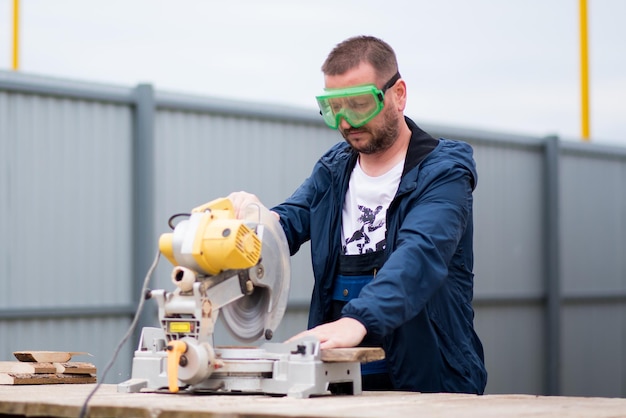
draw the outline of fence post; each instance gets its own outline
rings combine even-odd
[[[132,275],[133,302],[138,301],[144,296],[140,294],[144,279],[153,260],[157,248],[154,233],[154,162],[155,101],[153,85],[147,84],[140,84],[135,89],[134,95],[135,99],[134,129],[132,141],[132,239]],[[148,324],[147,318],[155,317],[145,311],[140,318],[133,334],[133,345],[138,342],[142,328]]]
[[[561,306],[560,232],[559,209],[560,188],[559,177],[559,138],[555,136],[545,137],[545,173],[546,179],[544,187],[545,199],[544,241],[546,246],[545,263],[546,291],[546,354],[545,358],[546,364],[546,394],[555,396],[560,395],[560,384]]]

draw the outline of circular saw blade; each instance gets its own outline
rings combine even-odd
[[[231,334],[239,340],[246,343],[255,341],[263,337],[270,339],[283,317],[287,306],[290,282],[290,258],[289,249],[283,229],[276,217],[264,206],[251,205],[246,211],[245,220],[259,223],[260,227],[258,231],[262,242],[261,257],[258,265],[250,269],[250,274],[255,284],[253,293],[221,308],[221,312],[224,323]]]

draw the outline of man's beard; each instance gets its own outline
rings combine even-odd
[[[381,127],[373,129],[368,128],[365,126],[358,128],[350,128],[345,130],[341,130],[341,134],[351,147],[357,152],[365,154],[373,154],[387,150],[394,144],[398,137],[399,133],[399,117],[397,113],[383,110],[382,114],[383,120]],[[348,138],[348,134],[353,130],[364,131],[370,133],[372,137],[370,141],[361,146],[353,144]]]

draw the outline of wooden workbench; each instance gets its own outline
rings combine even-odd
[[[368,392],[358,396],[328,396],[305,399],[251,395],[210,395],[200,396],[146,393],[117,393],[115,385],[102,385],[89,403],[89,417],[204,418],[273,417],[386,417],[396,418],[413,416],[447,418],[470,417],[491,418],[522,417],[543,418],[581,417],[590,418],[626,417],[626,398],[549,397],[528,395],[488,395],[482,396],[451,394],[426,394],[399,392]],[[77,417],[85,399],[93,388],[93,384],[74,385],[0,386],[0,416],[55,417]]]

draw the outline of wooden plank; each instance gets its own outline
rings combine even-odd
[[[53,363],[56,369],[56,373],[61,374],[96,374],[97,371],[95,365],[90,363],[80,362],[67,362],[63,363]]]
[[[31,362],[31,363],[15,361],[0,361],[0,372],[11,373],[19,373],[23,374],[28,373],[34,374],[41,373],[57,373],[57,368],[54,364],[50,363]]]
[[[68,374],[57,374],[53,373],[47,374],[35,374],[13,373],[0,373],[0,385],[35,385],[58,384],[75,384],[96,383],[96,376],[92,375]]]
[[[89,355],[85,352],[75,352],[53,351],[17,351],[13,353],[17,360],[24,362],[51,362],[49,363],[58,362],[62,363],[70,361],[74,355]]]
[[[83,362],[46,363],[38,362],[2,361],[0,361],[0,372],[8,373],[31,374],[48,374],[52,373],[63,374],[95,374],[97,371],[94,364]]]
[[[572,397],[553,397],[530,395],[487,395],[483,396],[444,393],[366,392],[357,396],[325,396],[302,399],[256,395],[222,395],[196,396],[155,393],[118,393],[115,385],[104,383],[89,401],[87,415],[92,418],[116,417],[189,418],[240,418],[263,417],[370,418],[390,417],[489,418],[615,418],[626,416],[626,398]],[[38,417],[77,417],[87,397],[95,385],[45,385],[39,386],[7,385],[0,387],[0,415]]]
[[[354,348],[338,348],[321,350],[321,360],[324,362],[356,362],[365,363],[385,359],[385,354],[383,348],[371,347],[356,347]]]

